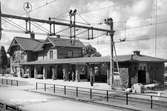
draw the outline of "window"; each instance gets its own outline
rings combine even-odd
[[[53,59],[53,51],[54,50],[50,51],[50,59]]]
[[[24,56],[25,55],[21,54],[21,60],[24,60]]]
[[[68,51],[68,57],[73,57],[73,51]]]

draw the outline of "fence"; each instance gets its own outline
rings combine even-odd
[[[3,111],[22,111],[16,106],[8,105],[3,103],[0,103],[0,110]]]
[[[37,90],[41,90],[45,92],[56,93],[63,94],[61,95],[67,96],[67,95],[71,97],[79,97],[83,98],[85,97],[91,99],[89,100],[96,99],[101,99],[106,101],[107,102],[112,102],[109,100],[113,99],[114,91],[108,90],[97,89],[89,88],[80,87],[64,85],[53,84],[45,83],[40,83],[36,82],[36,86],[35,89]],[[165,103],[162,101],[158,101],[153,98],[162,98],[167,99],[167,97],[159,96],[147,95],[141,95],[143,96],[144,96],[148,99],[144,99],[132,97],[129,95],[132,93],[120,92],[115,92],[117,93],[122,93],[122,96],[115,97],[115,99],[123,100],[123,104],[129,105],[129,102],[137,101],[138,102],[143,103],[143,101],[149,105],[150,105],[151,110],[153,107],[153,105],[158,105],[162,106],[167,107],[167,100]],[[132,94],[135,95],[140,95],[142,94]]]
[[[7,79],[1,78],[0,81],[2,85],[6,85],[17,86],[19,85],[19,81],[17,80]]]

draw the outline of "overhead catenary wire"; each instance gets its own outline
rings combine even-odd
[[[131,28],[131,29],[144,27],[149,26],[154,24],[146,24],[148,25],[139,26]],[[160,24],[167,23],[167,21],[163,21],[158,23],[156,24]],[[126,29],[126,31],[128,30],[130,29]],[[117,30],[120,31],[122,30]]]
[[[109,5],[111,6],[104,7],[96,10],[96,8],[94,11],[100,10],[106,8],[108,8],[114,5]],[[53,1],[57,1],[56,0],[52,0],[52,1],[46,3],[45,5],[53,2]],[[93,11],[88,11],[90,12],[85,12],[88,13]],[[125,21],[119,21],[122,22],[127,22]],[[79,15],[81,15],[80,13]],[[42,8],[42,7],[41,6],[41,8]],[[83,14],[84,14],[84,13],[83,12]],[[83,17],[82,16],[82,18],[83,18]],[[85,19],[84,18],[84,20],[85,20]],[[88,24],[87,23],[87,25],[88,25]],[[137,27],[136,26],[136,28],[137,28]],[[131,29],[132,29],[132,28],[131,27]]]
[[[167,21],[163,21],[165,22],[160,22],[163,23],[167,22]],[[160,23],[159,22],[159,24],[160,24]]]
[[[13,26],[14,26],[23,31],[25,31],[25,29],[21,26],[13,22],[8,19],[6,19],[2,18],[2,20]]]
[[[44,7],[57,1],[58,0],[53,0],[48,2],[47,2],[44,4],[40,6],[33,9],[30,13],[31,13],[38,10],[39,9],[40,9]]]
[[[123,20],[114,22],[112,23],[116,24],[121,23],[125,23],[126,25],[127,21],[128,20],[125,20],[121,21]],[[96,25],[94,24],[99,25],[105,24],[104,21],[102,22],[98,22],[94,23],[90,22],[88,23],[93,24]],[[145,21],[151,19],[156,19],[156,17],[149,16],[151,17],[144,18]],[[160,15],[156,14],[157,17],[164,17],[162,16],[166,17],[167,14],[162,14]],[[83,13],[79,15],[85,14]],[[104,8],[105,8],[105,7],[104,6]],[[99,8],[99,10],[100,10],[100,9]],[[91,12],[91,11],[90,10],[90,12]],[[89,13],[89,12],[88,11],[88,13]],[[134,20],[133,19],[133,21],[134,21]]]
[[[55,17],[51,17],[51,19],[54,19],[59,21],[70,22],[70,20],[62,19]],[[88,24],[82,22],[76,21],[75,22],[79,24],[88,25]]]
[[[155,34],[149,34],[151,35],[147,34],[149,35],[142,35],[145,36],[151,36],[149,37],[140,38],[130,39],[126,39],[126,41],[122,41],[118,40],[114,42],[116,43],[120,43],[129,42],[138,41],[151,40],[156,38],[152,37],[154,38],[150,38]],[[160,37],[159,36],[159,40],[161,38],[167,38],[164,36]],[[139,37],[141,36],[137,36],[135,37]],[[166,34],[167,34],[167,33],[166,32]]]
[[[155,48],[154,46],[155,53],[155,57],[156,55],[157,50],[156,52],[157,48],[157,39],[158,29],[157,31],[158,27],[158,26],[157,22],[158,24],[157,16],[158,18],[157,13],[157,2],[159,1],[155,0],[155,38],[154,42]]]
[[[87,25],[91,25],[85,18],[84,20],[84,16],[83,18],[80,13],[77,13],[77,14]]]
[[[153,24],[145,25],[145,26],[153,25]],[[134,27],[130,29],[134,29]],[[138,28],[141,28],[140,26]],[[127,30],[129,30],[127,29]],[[137,27],[136,28],[137,28]]]
[[[49,32],[49,30],[41,25],[35,22],[32,22],[44,30],[48,32]]]
[[[134,29],[134,28],[133,27],[133,29]]]
[[[12,25],[17,27],[18,28],[23,31],[25,31],[25,28],[20,25],[17,24],[11,20],[10,20],[6,18],[7,19],[2,18],[4,21]],[[33,25],[42,31],[46,32],[47,33],[49,32],[45,30],[44,30],[40,27],[36,24],[38,23],[32,23],[32,25]]]
[[[5,32],[7,32],[18,33],[25,34],[25,31],[15,30],[5,29],[1,29]],[[45,33],[33,32],[34,34],[39,35],[43,35],[47,36],[48,34]]]
[[[24,30],[26,29],[17,23],[15,23],[15,22],[11,20],[6,18],[2,18],[2,19],[6,20],[5,19],[12,24],[18,27],[23,30]]]
[[[114,4],[107,6],[106,7],[98,8],[99,9],[96,8],[92,10],[82,13],[83,14],[91,13],[94,12],[108,8],[112,7],[113,5]]]
[[[151,23],[147,24],[134,27],[126,28],[126,31],[136,29],[139,29],[145,27],[154,26],[155,24],[159,25],[157,24],[162,24],[167,23],[167,21],[161,21],[163,22]],[[124,29],[120,30],[116,30],[114,31],[120,32],[121,31],[125,31]]]
[[[137,27],[134,28],[140,28],[141,26]],[[135,29],[133,28],[135,27],[131,28],[131,29]],[[151,25],[153,24],[148,24]],[[146,24],[146,26],[147,26],[147,25]],[[127,28],[127,30],[128,30],[128,29]]]
[[[106,35],[106,33],[104,33],[94,36],[94,39],[96,39],[104,35]]]
[[[119,41],[115,41],[113,42],[117,44],[118,43],[123,43],[137,41],[141,41],[154,39],[155,38],[146,37],[148,38],[144,37],[146,38],[132,39],[125,39],[127,40],[123,42]],[[24,34],[26,32],[24,31],[15,30],[3,29],[3,31],[8,32],[16,33],[20,33]],[[34,34],[39,35],[49,35],[45,33],[34,32]],[[67,35],[60,34],[60,36],[66,38],[71,36]],[[82,40],[89,40],[82,37],[76,37],[79,38]],[[95,38],[99,38],[99,35],[98,37],[96,36]],[[167,38],[165,37],[160,37],[163,38]],[[104,35],[103,33],[102,35]],[[148,34],[147,36],[149,36]],[[150,36],[152,36],[151,34]],[[145,34],[145,36],[146,36],[146,35]]]
[[[42,29],[41,27],[36,24],[32,23],[31,24],[40,30],[46,33],[50,33],[48,32],[50,31]]]
[[[78,35],[82,34],[88,31],[87,29],[85,30],[80,32],[75,35]]]
[[[54,33],[57,34],[69,29],[69,28],[70,27],[66,28],[60,30]]]

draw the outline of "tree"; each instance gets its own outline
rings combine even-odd
[[[84,57],[100,57],[102,55],[98,52],[97,52],[96,48],[92,47],[91,45],[87,45],[84,49]]]
[[[8,62],[7,56],[4,46],[1,46],[0,51],[0,68],[2,72],[0,73],[4,73],[4,70],[6,70]]]
[[[95,80],[95,76],[94,67],[89,64],[87,64],[87,65],[82,68],[84,69],[86,74],[87,74],[87,79],[90,80],[91,85],[92,87]],[[85,58],[86,57],[99,57],[102,55],[98,52],[97,52],[96,48],[92,47],[94,46],[88,45],[84,48],[84,54],[83,52]]]

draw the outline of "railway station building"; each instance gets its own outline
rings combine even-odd
[[[83,57],[84,44],[79,40],[71,41],[70,39],[66,39],[58,37],[52,38],[54,37],[49,37],[44,40],[40,40],[33,38],[15,37],[11,43],[8,52],[10,56],[10,62],[11,72],[19,77],[25,77],[26,74],[30,78],[52,79],[56,80],[57,79],[71,80],[80,81],[90,81],[90,75],[93,75],[95,82],[104,82],[109,84],[110,76],[110,72],[109,68],[110,64],[110,56],[102,57]],[[125,87],[129,87],[135,83],[149,84],[152,83],[164,83],[164,76],[163,78],[164,71],[164,63],[167,61],[164,59],[143,55],[138,51],[134,51],[133,54],[125,55],[121,55],[114,58],[114,63],[118,62],[119,68],[119,73],[114,73],[114,80],[119,77],[121,81],[122,85],[125,85]]]

